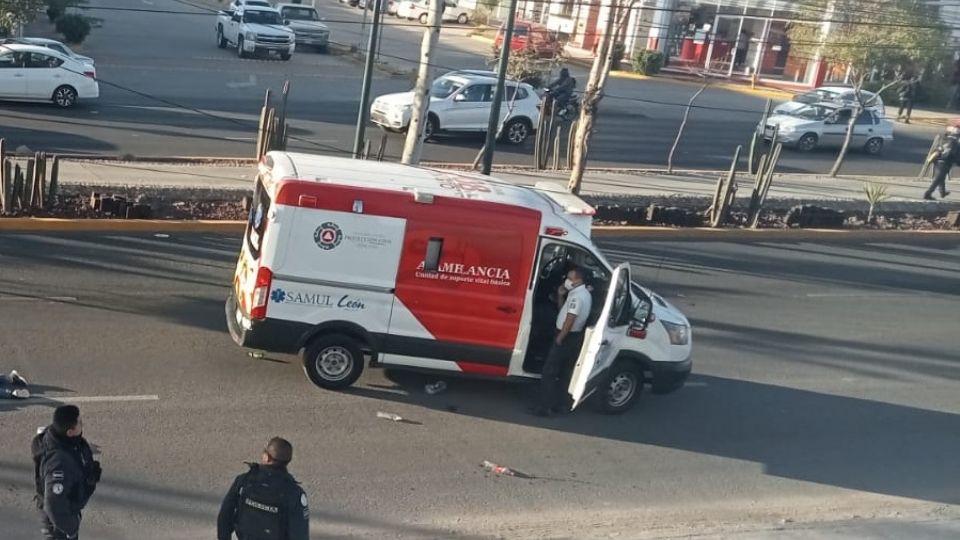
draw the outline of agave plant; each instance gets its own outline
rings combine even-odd
[[[869,207],[867,219],[867,223],[872,223],[875,209],[883,202],[890,198],[888,191],[888,186],[883,184],[865,183],[864,186],[864,192],[866,196]]]

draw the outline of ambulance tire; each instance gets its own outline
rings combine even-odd
[[[341,334],[327,334],[316,337],[302,350],[303,369],[308,378],[319,387],[330,390],[338,390],[350,387],[362,374],[364,366],[364,357],[362,347],[357,340],[349,336]]]
[[[641,392],[643,384],[643,376],[639,365],[631,360],[622,358],[614,362],[601,386],[595,394],[599,410],[606,414],[621,414],[630,409],[636,402]]]

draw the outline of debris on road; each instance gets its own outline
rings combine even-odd
[[[247,356],[254,359],[262,359],[265,357],[265,353],[264,353],[260,351],[249,351],[248,353],[247,351]]]
[[[486,460],[484,460],[479,466],[487,471],[499,476],[509,476],[526,479],[534,479],[535,477]]]
[[[379,411],[376,413],[376,417],[398,423],[402,423],[414,425],[422,425],[422,423],[404,418],[398,414]]]
[[[429,395],[435,395],[444,391],[448,388],[444,381],[440,380],[433,384],[429,384],[425,385],[425,392]]]

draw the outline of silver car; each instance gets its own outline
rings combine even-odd
[[[776,141],[805,152],[821,147],[837,147],[842,146],[854,108],[832,103],[817,103],[804,106],[789,114],[774,115],[768,118],[765,124],[758,125],[757,132],[767,141],[772,140],[776,131]],[[854,126],[851,148],[863,148],[868,154],[875,155],[880,153],[886,144],[893,140],[893,123],[884,118],[873,109],[865,109],[859,116]]]

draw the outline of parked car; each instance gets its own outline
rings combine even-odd
[[[427,24],[430,8],[430,0],[418,0],[414,1],[402,1],[397,10],[397,16],[411,20],[417,20],[422,24]],[[459,24],[465,24],[469,22],[471,14],[471,10],[458,4],[457,0],[444,0],[441,18],[443,22],[456,22]]]
[[[428,118],[424,130],[424,139],[428,140],[439,132],[486,132],[496,78],[487,76],[457,73],[443,76],[435,80],[431,88]],[[525,83],[511,80],[506,82],[504,100],[501,110],[502,118],[505,122],[502,137],[504,141],[513,144],[521,144],[532,134],[539,119],[539,98],[533,87]],[[371,121],[389,131],[405,131],[409,126],[414,97],[413,91],[383,95],[375,99],[371,107]]]
[[[289,60],[295,49],[295,31],[284,25],[279,12],[272,8],[248,6],[236,11],[219,11],[216,27],[216,43],[219,48],[225,48],[230,45],[235,46],[239,57],[244,58],[262,52],[276,52],[282,60]]]
[[[540,24],[528,22],[516,22],[510,45],[510,51],[532,51],[540,58],[552,58],[560,55],[563,50],[563,46],[546,26]],[[496,36],[494,43],[495,50],[499,51],[503,45],[505,33],[505,27],[501,26]]]
[[[0,40],[0,44],[10,44],[17,43],[42,46],[56,51],[79,62],[93,66],[95,63],[94,59],[76,53],[63,43],[52,39],[36,37],[22,37],[18,38],[8,38]]]
[[[772,111],[776,114],[789,114],[802,108],[807,105],[824,102],[852,106],[856,104],[856,96],[853,88],[848,86],[825,86],[794,96],[791,101],[779,105]],[[878,94],[863,90],[861,94],[868,108],[878,112],[881,117],[885,115],[884,103]]]
[[[758,125],[758,133],[767,141],[772,139],[776,127],[779,126],[776,141],[796,147],[799,151],[809,151],[821,147],[837,147],[842,145],[854,108],[832,103],[818,103],[805,106],[788,115],[775,115],[768,118],[765,125]],[[871,109],[862,111],[856,122],[850,148],[863,148],[868,154],[875,155],[881,152],[885,144],[893,140],[893,123],[881,116],[877,111]]]
[[[8,44],[0,48],[0,100],[50,102],[62,108],[73,107],[80,100],[95,99],[99,97],[99,87],[94,66],[76,60],[52,49],[37,45],[19,44]]]
[[[295,41],[298,46],[311,46],[323,51],[327,50],[329,42],[329,28],[320,21],[320,17],[315,7],[299,4],[280,4],[276,7],[284,21],[295,32]]]

